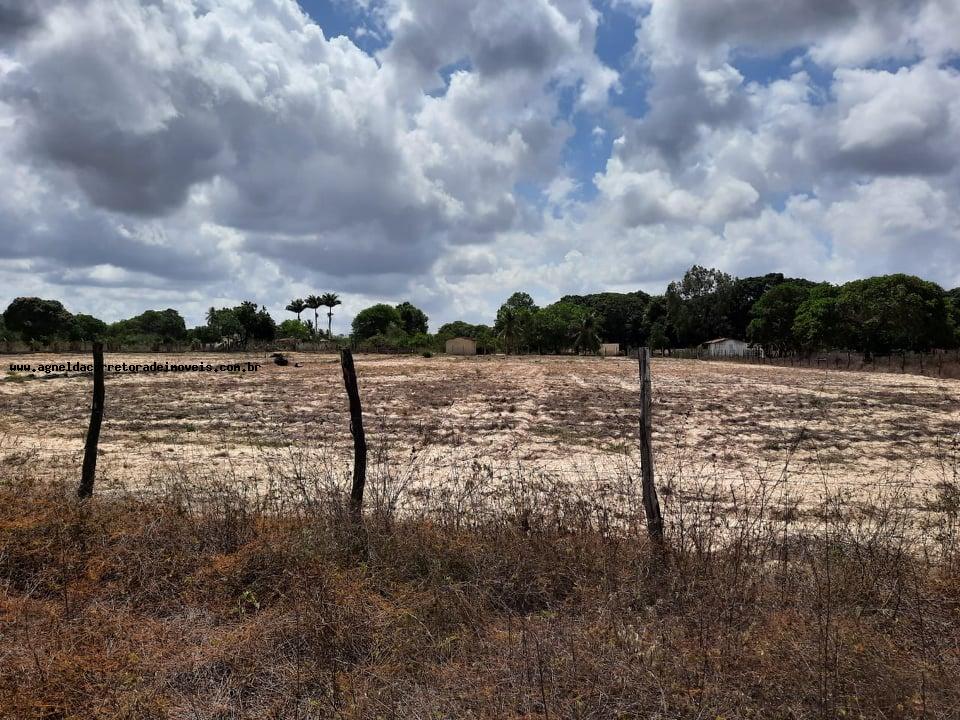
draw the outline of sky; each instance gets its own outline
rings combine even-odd
[[[175,307],[196,325],[208,309],[254,299],[281,320],[291,298],[336,291],[344,302],[333,322],[342,333],[354,314],[371,303],[412,301],[430,315],[432,328],[456,319],[488,323],[509,294],[524,289],[543,305],[570,293],[644,290],[657,293],[695,263],[742,276],[775,272],[834,282],[889,272],[914,273],[952,289],[960,282],[960,1],[939,0],[301,0],[0,0],[0,307],[21,294],[58,298],[71,310],[115,321],[150,308]]]

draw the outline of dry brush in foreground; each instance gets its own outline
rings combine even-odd
[[[725,508],[674,492],[665,500],[670,564],[658,575],[649,567],[646,540],[630,510],[612,518],[608,508],[565,497],[563,489],[519,482],[499,489],[500,512],[475,513],[463,499],[476,490],[469,479],[422,512],[393,513],[375,497],[362,536],[352,531],[340,492],[312,492],[281,500],[272,492],[249,495],[230,483],[168,486],[162,493],[113,493],[78,504],[68,486],[34,483],[24,467],[0,484],[0,717],[9,718],[953,718],[960,717],[960,568],[957,556],[957,497],[944,491],[939,505],[928,509],[927,542],[918,543],[909,528],[916,518],[881,506],[855,510],[829,501],[801,520],[743,503]]]

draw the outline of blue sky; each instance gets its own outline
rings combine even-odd
[[[454,319],[488,321],[504,298],[523,289],[543,304],[570,293],[640,289],[657,293],[696,262],[741,276],[774,272],[836,282],[886,272],[910,272],[956,288],[960,281],[960,4],[947,0],[876,4],[875,0],[729,0],[713,4],[695,0],[443,0],[101,0],[44,0],[0,33],[0,278],[0,306],[19,294],[65,298],[70,309],[112,319],[167,305],[199,323],[208,307],[253,299],[281,317],[290,298],[332,290],[344,298],[341,321],[372,302],[410,300],[427,311],[433,326]]]
[[[592,6],[600,15],[594,48],[597,59],[619,73],[619,83],[610,91],[607,106],[599,111],[577,109],[577,88],[564,88],[560,93],[558,120],[572,125],[573,135],[565,145],[562,158],[565,169],[578,186],[573,194],[576,199],[589,202],[598,194],[593,178],[604,169],[617,133],[617,117],[642,118],[648,110],[647,93],[650,81],[649,69],[636,57],[637,28],[647,11],[621,4],[593,1]],[[346,36],[361,49],[373,56],[390,44],[390,35],[376,16],[350,0],[299,0],[301,8],[322,28],[327,37]],[[771,53],[749,50],[735,53],[729,63],[742,74],[745,83],[755,82],[765,85],[793,74],[798,61],[811,76],[813,83],[826,93],[830,88],[831,70],[804,59],[805,47],[801,46]],[[514,190],[529,200],[542,205],[541,187],[519,182]],[[471,68],[468,58],[446,66],[439,71],[447,82],[452,71]],[[775,197],[775,205],[782,210],[786,195]],[[433,94],[442,94],[446,90],[437,90]]]

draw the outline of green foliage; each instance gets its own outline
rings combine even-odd
[[[328,338],[332,338],[332,326],[333,308],[343,304],[336,293],[325,293],[320,296],[320,305],[328,308],[327,316],[328,318]]]
[[[385,332],[376,334],[357,342],[357,350],[364,352],[422,353],[427,352],[432,352],[436,345],[435,337],[426,333],[408,334],[400,326],[393,324]]]
[[[309,295],[304,301],[306,308],[314,310],[314,320],[312,326],[314,332],[319,332],[318,315],[318,308],[322,306],[323,302],[322,303],[323,297],[315,295]]]
[[[406,333],[412,335],[428,333],[428,316],[421,310],[413,305],[409,302],[403,302],[395,307],[400,317],[400,325]]]
[[[93,316],[84,314],[77,314],[72,317],[70,326],[69,339],[75,341],[86,341],[101,340],[106,336],[108,329],[107,323]]]
[[[233,309],[241,326],[241,335],[244,345],[250,340],[269,341],[276,339],[276,324],[264,306],[258,311],[256,302],[245,301]]]
[[[675,329],[676,338],[681,346],[693,346],[715,337],[733,335],[733,329],[725,310],[731,303],[734,281],[731,276],[718,270],[695,266],[686,272],[681,282],[671,282],[666,291],[667,311],[670,325]]]
[[[162,311],[148,310],[135,317],[111,324],[107,330],[108,337],[120,343],[135,344],[149,344],[182,342],[188,337],[185,322],[179,312],[173,309],[167,309]]]
[[[884,353],[894,350],[926,351],[934,347],[943,347],[953,341],[955,332],[946,295],[938,285],[913,276],[897,274],[854,281],[842,286],[838,298],[839,326],[845,346],[871,353]]]
[[[396,308],[387,304],[379,303],[360,311],[355,317],[352,324],[353,338],[358,341],[366,340],[378,335],[386,335],[391,326],[402,329],[402,320],[400,314]]]
[[[603,342],[618,343],[629,346],[640,346],[645,342],[650,329],[644,322],[647,309],[652,297],[640,291],[629,293],[600,293],[580,296],[570,295],[562,297],[560,302],[573,304],[581,307],[594,315],[597,321],[596,331]]]
[[[292,319],[287,319],[280,323],[277,329],[277,336],[281,338],[294,338],[300,340],[309,340],[312,334],[309,326],[300,320]]]
[[[518,350],[520,335],[521,337],[521,316],[519,311],[511,307],[503,306],[498,313],[497,323],[499,327],[498,337],[502,340],[505,350],[509,354]]]
[[[720,299],[723,303],[720,311],[726,318],[726,334],[741,339],[748,337],[748,327],[753,318],[752,311],[757,302],[766,294],[784,284],[808,289],[814,286],[813,282],[802,279],[785,278],[781,273],[769,273],[768,275],[735,279],[724,297]]]
[[[960,346],[960,288],[956,288],[946,293],[949,310],[950,315],[954,329],[954,336],[953,341],[950,347],[956,347]]]
[[[502,348],[507,352],[517,352],[534,347],[536,342],[536,319],[539,309],[529,294],[524,292],[515,292],[498,310],[496,321],[493,328],[495,337],[501,341]]]
[[[242,334],[242,327],[235,311],[231,308],[226,308],[216,309],[212,307],[208,310],[207,319],[208,336],[213,338],[214,343],[228,338],[240,338]]]
[[[35,297],[19,297],[9,304],[3,315],[8,330],[19,334],[24,340],[43,343],[68,337],[70,333],[72,316],[59,301],[42,299]]]
[[[300,321],[300,314],[308,307],[303,299],[298,298],[291,301],[284,309],[297,315],[297,321]]]
[[[818,349],[826,347],[842,347],[841,343],[844,334],[839,326],[839,315],[837,299],[839,289],[827,282],[810,289],[808,296],[797,309],[793,327],[793,340],[806,349]]]
[[[534,331],[535,345],[540,352],[551,353],[560,353],[568,351],[574,346],[578,331],[583,327],[584,319],[589,313],[585,308],[571,303],[558,302],[548,306],[537,312],[535,319]]]
[[[832,348],[884,354],[894,351],[925,351],[935,347],[951,347],[956,341],[956,327],[951,300],[938,285],[913,276],[896,274],[853,281],[837,288],[830,286],[816,286],[798,310],[793,331],[803,346],[810,349]]]
[[[576,328],[576,335],[574,339],[574,346],[577,351],[583,353],[597,353],[601,347],[601,342],[598,332],[599,323],[595,315],[591,312],[587,311],[580,320],[579,324]]]
[[[781,353],[798,350],[803,344],[794,332],[794,326],[799,308],[810,297],[811,288],[807,283],[791,281],[776,285],[762,294],[753,305],[751,313],[753,319],[749,322],[746,335],[751,342],[760,344],[769,351]]]
[[[650,326],[648,341],[650,347],[655,350],[663,350],[668,348],[670,344],[666,329],[665,322],[658,320]]]
[[[192,344],[212,344],[219,341],[221,337],[215,329],[209,325],[203,325],[192,328],[188,331],[186,340]]]
[[[207,314],[207,331],[201,334],[206,338],[213,338],[213,342],[235,340],[244,347],[251,341],[270,341],[276,338],[277,326],[265,307],[258,310],[256,302],[244,301],[240,305],[232,308],[210,308]]]

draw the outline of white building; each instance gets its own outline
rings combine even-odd
[[[754,354],[745,341],[729,338],[718,338],[704,343],[708,355],[712,357],[741,357]]]
[[[612,357],[619,356],[621,353],[620,343],[605,343],[601,345],[601,355],[604,357]]]

